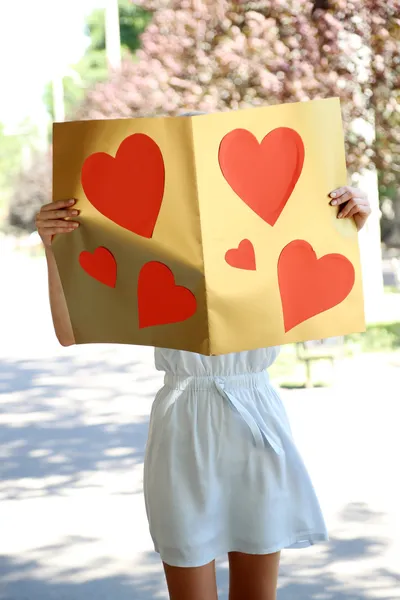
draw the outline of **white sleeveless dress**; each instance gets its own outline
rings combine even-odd
[[[201,566],[232,550],[252,554],[268,554],[287,548],[300,548],[328,539],[326,527],[312,483],[294,442],[286,413],[280,397],[270,383],[267,370],[280,351],[277,347],[213,357],[166,349],[155,349],[156,368],[165,372],[165,384],[156,397],[152,407],[144,469],[144,492],[150,531],[156,551],[164,562],[173,566]]]

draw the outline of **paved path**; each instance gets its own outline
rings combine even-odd
[[[162,571],[149,539],[141,489],[143,454],[151,400],[162,378],[152,368],[152,350],[140,348],[100,346],[60,349],[55,342],[48,315],[43,261],[1,257],[0,369],[0,600],[144,600],[167,598]],[[355,360],[350,369],[343,366],[341,382],[335,389],[283,391],[284,399],[298,444],[319,494],[331,535],[331,542],[307,550],[287,551],[282,556],[279,600],[394,600],[400,597],[400,497],[396,460],[400,455],[399,419],[400,415],[399,368],[369,357]],[[227,563],[221,558],[218,573],[221,600],[227,600]]]

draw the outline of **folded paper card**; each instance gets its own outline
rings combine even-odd
[[[151,345],[212,354],[219,354],[364,331],[364,318],[361,273],[357,234],[353,220],[337,220],[337,209],[329,205],[328,192],[346,183],[345,157],[339,100],[331,99],[199,116],[71,122],[54,124],[53,173],[53,200],[76,198],[81,226],[72,234],[56,236],[53,245],[77,343],[101,342]]]

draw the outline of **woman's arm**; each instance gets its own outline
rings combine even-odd
[[[52,240],[55,234],[64,234],[74,231],[80,224],[68,219],[78,215],[78,211],[72,208],[76,200],[68,200],[44,205],[36,217],[36,222],[37,228],[44,245],[48,271],[48,281],[50,305],[54,328],[57,338],[61,345],[68,346],[75,344],[75,340],[67,305],[58,269],[52,247]]]
[[[48,272],[48,280],[49,298],[52,317],[55,332],[58,340],[62,346],[69,346],[75,344],[75,340],[71,322],[63,289],[54,254],[51,248],[46,248],[46,256]]]

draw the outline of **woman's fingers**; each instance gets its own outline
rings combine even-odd
[[[340,196],[341,197],[336,198],[331,201],[331,205],[335,206],[338,205],[343,204],[347,202],[353,198],[353,196],[351,192],[345,192],[345,193]]]
[[[52,210],[40,211],[37,216],[37,219],[45,221],[45,220],[64,219],[70,217],[77,216],[80,212],[76,210],[60,209]]]
[[[350,189],[348,186],[343,186],[332,191],[329,195],[332,198],[337,198],[341,196],[345,193],[351,190]]]
[[[341,210],[338,215],[338,218],[344,218],[348,216],[351,210],[357,207],[357,200],[353,198],[349,200],[348,200],[346,204]]]
[[[69,233],[75,230],[75,228],[74,227],[68,228],[54,227],[46,229],[43,233],[47,236],[51,236],[59,234]]]
[[[363,201],[367,199],[366,195],[361,190],[347,186],[345,186],[336,189],[329,194],[330,199],[331,197],[330,204],[334,206],[342,204],[350,200],[355,197]]]
[[[76,202],[75,198],[49,203],[43,206],[37,214],[35,219],[37,230],[46,248],[50,248],[54,235],[70,233],[79,228],[79,223],[70,219],[79,215],[79,211],[73,208]]]
[[[62,200],[54,202],[51,202],[41,207],[41,212],[45,212],[60,209],[67,208],[72,206],[76,203],[76,199],[70,199],[66,200]]]
[[[332,198],[330,202],[333,206],[342,204],[349,201],[353,196],[353,191],[350,189],[352,188],[342,187],[330,193],[330,197]]]
[[[79,215],[79,211],[73,208],[76,201],[75,199],[69,199],[50,203],[42,206],[39,212],[36,216],[36,223],[38,231],[46,245],[46,240],[51,240],[54,235],[69,233],[75,230],[79,227],[79,223],[69,219]]]
[[[345,215],[346,218],[350,218],[355,216],[359,211],[359,207],[360,206],[356,205]],[[344,218],[340,216],[341,215],[339,213],[338,218]]]
[[[328,195],[330,199],[329,201],[331,205],[340,207],[336,217],[342,219],[354,218],[358,232],[364,226],[371,212],[371,208],[367,193],[357,188],[353,188],[348,186],[344,186],[332,191]]]
[[[80,224],[74,221],[57,220],[48,219],[50,220],[44,220],[41,222],[39,222],[39,226],[44,229],[58,227],[64,229],[72,228],[75,229]]]

